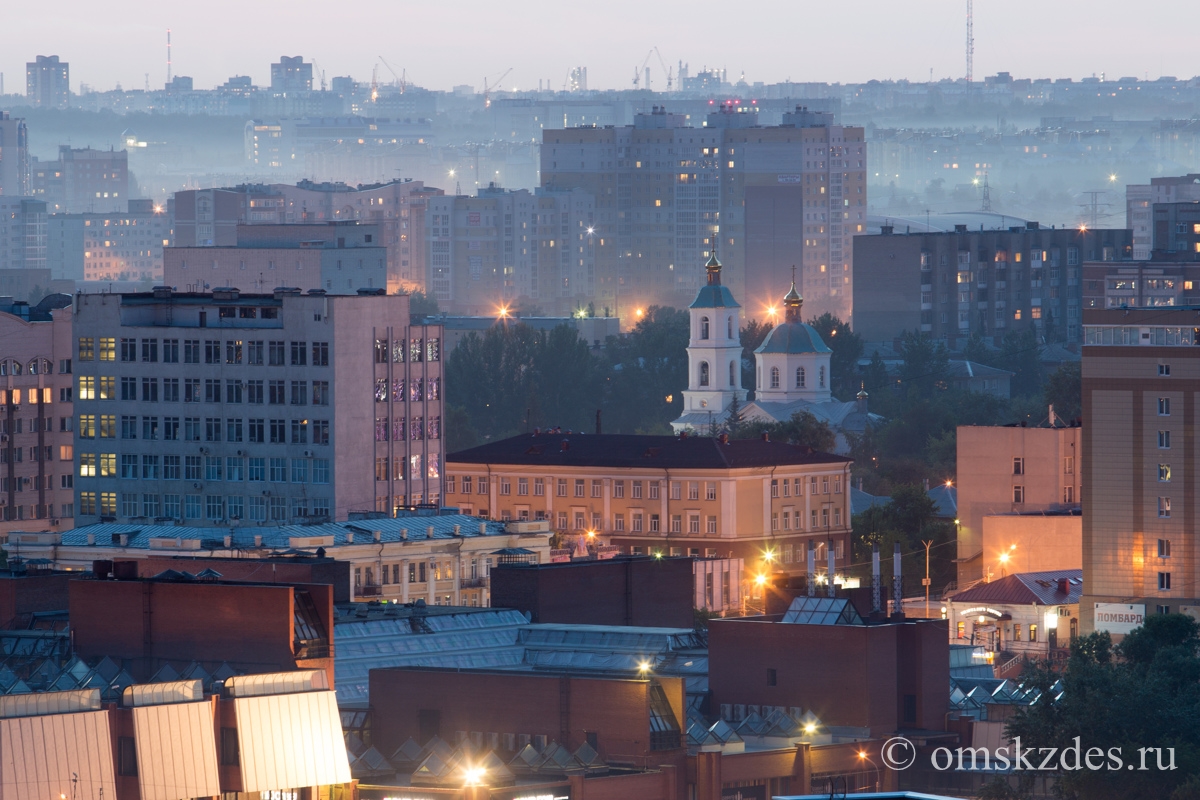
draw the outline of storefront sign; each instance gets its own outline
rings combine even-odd
[[[1143,624],[1145,616],[1145,604],[1125,604],[1095,603],[1094,627],[1097,632],[1104,631],[1116,634],[1127,634],[1132,632]]]

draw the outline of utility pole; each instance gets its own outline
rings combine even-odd
[[[933,540],[921,540],[925,547],[926,555],[925,576],[922,582],[925,592],[925,617],[930,618],[930,589],[931,585],[930,570],[930,549],[933,543]]]
[[[983,178],[982,200],[981,207],[981,211],[986,212],[992,212],[990,190],[988,182],[988,175],[985,171]]]

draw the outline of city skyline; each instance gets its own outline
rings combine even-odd
[[[310,0],[288,6],[292,19],[280,19],[274,7],[244,6],[221,0],[203,9],[138,3],[119,16],[97,20],[80,0],[53,7],[23,6],[0,35],[0,67],[8,94],[24,93],[24,65],[38,55],[56,54],[72,64],[71,91],[78,92],[82,83],[98,90],[143,88],[161,88],[166,79],[166,29],[172,28],[173,74],[191,76],[199,89],[219,85],[232,75],[249,75],[257,85],[269,85],[269,64],[285,53],[317,61],[314,78],[323,70],[327,81],[342,74],[367,82],[377,64],[381,84],[394,80],[380,56],[414,85],[441,90],[468,83],[481,92],[485,76],[493,82],[511,67],[503,89],[534,90],[540,81],[560,90],[571,67],[587,66],[590,89],[632,89],[634,68],[647,62],[655,91],[667,88],[658,53],[673,73],[683,61],[693,74],[704,68],[725,69],[732,83],[744,73],[748,82],[860,82],[877,79],[937,80],[962,77],[965,70],[965,2],[952,0],[898,16],[875,0],[855,17],[853,30],[837,8],[798,9],[775,2],[754,2],[745,14],[747,34],[730,33],[730,25],[676,1],[643,8],[625,0],[607,5],[603,14],[565,13],[543,1],[520,18],[474,0],[457,6],[368,3],[354,18],[372,23],[331,38],[327,25],[313,23],[322,8]],[[975,79],[1004,70],[1018,77],[1108,77],[1191,77],[1185,26],[1162,29],[1155,21],[1173,16],[1186,17],[1190,5],[1174,0],[1154,16],[1124,19],[1115,27],[1096,9],[1083,18],[1073,8],[1018,0],[1003,6],[981,2],[974,7]],[[1153,59],[1126,44],[1153,35],[1158,45]]]

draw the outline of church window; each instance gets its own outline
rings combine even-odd
[[[770,388],[774,389],[778,389],[780,385],[780,370],[776,367],[772,367],[770,374]]]
[[[709,386],[710,380],[710,374],[709,365],[706,361],[700,363],[699,380],[699,385],[703,387]]]
[[[733,317],[729,316],[727,319],[727,338],[732,339],[734,338],[734,332]]]
[[[826,388],[826,370],[824,366],[819,367],[819,387],[823,389]]]
[[[700,339],[705,340],[710,339],[710,322],[709,317],[705,316],[700,319]]]
[[[729,387],[736,387],[737,383],[736,366],[736,361],[731,361],[729,365]]]
[[[804,389],[806,386],[806,373],[805,368],[802,366],[796,369],[795,387],[799,389]]]

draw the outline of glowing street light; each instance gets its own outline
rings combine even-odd
[[[804,726],[804,733],[811,736],[816,732],[816,727],[814,723],[809,723]]]
[[[759,573],[761,574],[756,575],[754,581],[756,585],[760,587],[764,586],[767,582],[767,575]]]
[[[640,308],[636,309],[635,314],[638,318],[640,318],[644,316],[644,310]]]
[[[651,670],[652,666],[651,662],[647,660],[643,660],[638,662],[638,672],[643,675],[647,674]]]
[[[486,774],[486,768],[479,766],[469,767],[464,771],[465,784],[469,786],[476,786],[481,785]]]
[[[776,555],[772,549],[768,548],[763,552],[763,557],[765,561],[769,563],[774,562]]]
[[[498,310],[498,316],[501,318],[507,318],[509,315],[509,310],[507,306],[501,306]]]

